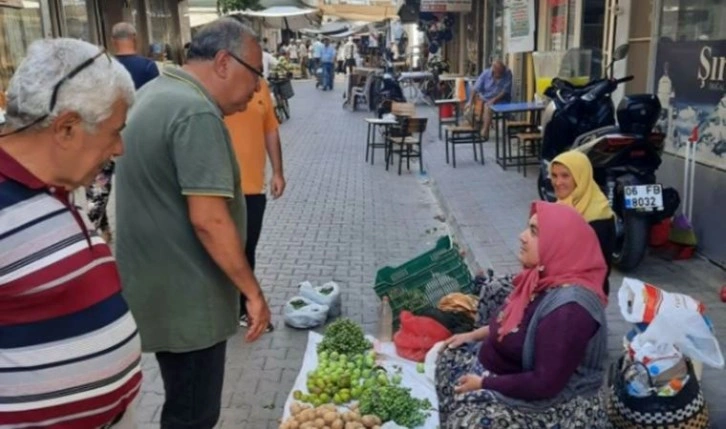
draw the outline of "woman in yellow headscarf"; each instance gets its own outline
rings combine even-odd
[[[573,207],[580,213],[596,232],[608,269],[603,287],[606,295],[609,293],[609,276],[616,237],[614,213],[611,209],[607,199],[594,179],[592,166],[588,158],[584,153],[575,150],[562,153],[553,160],[550,169],[550,176],[558,202]]]

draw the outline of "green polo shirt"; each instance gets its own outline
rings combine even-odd
[[[239,235],[244,241],[246,208],[240,185],[240,172],[221,111],[209,94],[191,75],[178,68],[166,68],[160,77],[146,85],[139,91],[123,132],[125,152],[117,163],[115,188],[117,212],[116,248],[124,295],[139,326],[143,351],[148,352],[185,352],[206,348],[225,340],[237,332],[239,307],[238,290],[207,252],[196,235],[189,218],[187,195],[207,195],[225,198]]]

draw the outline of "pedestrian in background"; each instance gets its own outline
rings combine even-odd
[[[227,341],[238,329],[239,293],[245,294],[250,327],[244,339],[255,341],[269,325],[270,313],[263,294],[245,256],[246,212],[239,169],[223,117],[246,109],[262,77],[262,50],[252,29],[231,18],[221,18],[202,27],[193,38],[188,49],[186,64],[180,68],[169,68],[140,92],[124,133],[128,153],[117,164],[116,186],[117,214],[117,253],[125,295],[138,322],[144,351],[156,354],[165,389],[165,400],[161,413],[161,428],[212,428],[219,420]]]
[[[265,81],[261,79],[260,87],[246,109],[225,118],[225,123],[230,134],[236,157],[242,173],[242,188],[245,198],[247,218],[247,231],[245,247],[245,253],[251,268],[254,272],[256,259],[256,250],[263,224],[263,218],[267,202],[265,184],[267,159],[269,158],[272,168],[272,177],[269,188],[272,198],[276,199],[283,195],[286,184],[284,179],[282,153],[278,128],[279,126],[272,101],[270,89]],[[249,327],[249,319],[246,309],[246,296],[240,293],[240,326]],[[267,328],[268,332],[274,330],[271,324]]]
[[[90,182],[108,160],[124,153],[120,131],[124,126],[128,108],[134,103],[134,83],[124,67],[96,46],[76,39],[44,39],[32,43],[8,86],[7,124],[0,138],[0,257],[2,268],[0,279],[0,420],[0,427],[135,428],[132,404],[141,386],[141,348],[136,324],[121,294],[121,285],[115,261],[109,248],[71,197],[71,192]]]
[[[326,38],[323,41],[323,48],[321,52],[321,60],[323,71],[323,90],[332,90],[334,85],[334,64],[336,57],[336,50],[330,43],[330,39]]]
[[[160,75],[155,62],[138,54],[137,49],[136,28],[127,22],[121,22],[114,25],[112,29],[112,41],[116,58],[126,69],[131,74],[136,91]],[[88,216],[106,242],[111,244],[113,235],[109,220],[108,204],[112,186],[112,181],[115,165],[113,160],[109,160],[95,179],[88,187],[86,191],[86,197]]]
[[[312,45],[312,54],[311,56],[313,60],[313,74],[317,74],[317,69],[322,66],[321,61],[322,53],[325,46],[322,41],[321,37],[319,35],[318,38]]]
[[[344,73],[352,74],[353,70],[356,66],[356,57],[358,53],[358,48],[352,37],[349,37],[343,48],[344,54]]]
[[[300,61],[301,77],[305,80],[308,76],[308,65],[309,59],[308,48],[304,40],[298,40],[298,54]]]
[[[345,55],[341,42],[337,42],[335,46],[336,54],[336,66],[335,71],[336,73],[345,74]]]

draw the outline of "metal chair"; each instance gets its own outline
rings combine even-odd
[[[453,125],[445,127],[446,163],[449,164],[449,145],[451,145],[453,166],[456,169],[456,153],[455,151],[456,145],[465,144],[471,144],[473,151],[475,161],[479,161],[479,157],[481,158],[480,163],[484,166],[485,160],[483,150],[484,139],[481,134],[481,130],[483,125],[484,108],[483,103],[475,105],[474,110],[473,121],[459,125]],[[479,147],[479,155],[477,155],[477,144]]]
[[[419,158],[420,172],[423,173],[423,159],[422,142],[428,119],[424,118],[403,117],[401,120],[401,128],[405,131],[404,135],[398,136],[388,136],[389,148],[387,152],[386,169],[387,171],[393,154],[399,154],[398,174],[401,175],[402,169],[402,162],[405,157],[407,161],[407,169],[410,170],[410,159],[415,158]]]

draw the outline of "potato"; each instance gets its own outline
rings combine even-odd
[[[289,425],[288,429],[299,429],[299,423],[296,421],[298,420],[291,420],[290,422],[289,420]]]
[[[319,407],[315,409],[315,412],[316,418],[322,418],[324,415],[328,410],[325,409],[321,407]]]
[[[307,422],[312,421],[316,418],[314,409],[308,409],[303,411],[302,411],[297,418],[298,422]]]
[[[366,428],[372,428],[375,424],[375,420],[374,416],[370,415],[366,415],[361,418],[361,421]]]
[[[321,418],[317,418],[314,422],[316,428],[321,429],[325,426],[325,421]]]
[[[337,418],[337,413],[334,411],[328,411],[323,415],[323,419],[327,425],[328,425],[334,422]]]
[[[300,404],[296,402],[290,405],[290,412],[292,416],[296,416],[303,410]]]
[[[344,429],[356,429],[357,426],[355,422],[347,422],[345,425]]]
[[[344,429],[344,421],[340,418],[338,418],[332,423],[331,428],[332,429]]]
[[[344,413],[342,417],[345,422],[354,422],[358,420],[355,413],[351,411],[348,411]]]
[[[381,427],[382,426],[376,425],[371,429],[381,429]]]
[[[320,408],[328,411],[337,412],[337,409],[335,405],[333,404],[325,404],[319,407]]]

